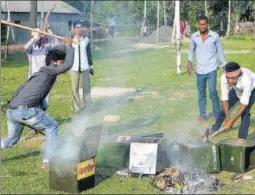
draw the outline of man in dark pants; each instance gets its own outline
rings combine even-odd
[[[33,128],[38,129],[44,130],[45,136],[46,137],[45,152],[43,160],[43,164],[42,168],[47,168],[50,156],[52,155],[57,146],[58,140],[58,125],[56,121],[49,116],[41,109],[40,104],[45,98],[47,96],[56,80],[56,77],[60,74],[67,72],[71,68],[73,64],[74,54],[74,50],[71,44],[73,39],[67,38],[64,39],[65,45],[60,45],[55,47],[47,53],[46,62],[47,66],[43,67],[37,72],[30,77],[25,84],[21,85],[16,91],[12,99],[9,103],[7,111],[8,137],[1,139],[1,150],[11,147],[18,143],[25,125]]]
[[[241,116],[241,125],[239,129],[238,138],[239,143],[245,142],[247,138],[249,125],[250,125],[250,110],[255,100],[255,74],[250,70],[246,68],[240,68],[239,64],[232,62],[228,62],[225,67],[225,71],[221,77],[221,97],[223,110],[222,108],[217,118],[215,123],[212,127],[210,133],[217,131],[220,127],[226,117],[225,129],[227,130],[230,129],[239,117]],[[240,106],[238,110],[233,117],[230,117],[229,111],[240,99]],[[228,87],[232,87],[231,91]]]

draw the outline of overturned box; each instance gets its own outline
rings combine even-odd
[[[71,136],[65,139],[64,143],[59,146],[57,150],[56,155],[52,156],[49,163],[49,178],[50,188],[55,190],[68,192],[73,193],[82,192],[80,191],[86,190],[95,186],[95,159],[103,126],[104,125],[100,124],[85,128],[83,133],[79,135],[75,136]]]
[[[215,173],[220,172],[220,166],[219,149],[217,145],[211,142],[204,143],[199,141],[188,141],[190,142],[182,143],[177,142],[171,144],[171,155],[170,153],[171,159],[171,164],[173,164],[178,160],[177,164],[178,163],[185,164],[186,166],[191,167],[195,166],[203,170],[208,173]]]
[[[130,144],[130,151],[129,166],[129,170],[131,173],[146,174],[155,174],[162,171],[165,168],[169,166],[169,163],[166,152],[166,140],[167,139],[163,138],[163,134],[153,134],[155,135],[150,135],[141,137],[133,140]]]
[[[219,142],[220,153],[221,163],[221,168],[222,170],[234,172],[239,173],[243,173],[255,168],[255,140],[247,140],[247,142],[242,144],[237,144],[235,139],[226,139]]]

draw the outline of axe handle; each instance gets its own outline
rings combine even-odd
[[[209,138],[211,138],[218,135],[219,134],[225,131],[226,129],[224,128],[226,127],[222,128],[219,130],[210,135]]]
[[[8,21],[2,20],[1,19],[1,23],[12,26],[24,29],[31,31],[37,32],[43,34],[47,35],[48,36],[54,37],[60,39],[64,40],[63,39],[65,38],[57,35],[52,34],[39,30],[34,29],[23,25],[13,23]],[[78,42],[73,41],[74,43],[79,44]]]

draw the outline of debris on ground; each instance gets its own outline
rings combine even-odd
[[[167,192],[167,193],[180,194],[198,194],[211,193],[211,192],[219,190],[222,185],[222,184],[215,176],[211,175],[211,176],[204,173],[198,170],[194,170],[193,172],[183,171],[176,167],[170,167],[166,169],[163,172],[156,176],[154,183],[155,186],[161,190]]]
[[[127,177],[130,177],[131,175],[128,170],[129,169],[123,169],[118,171],[117,170],[116,175]]]
[[[107,122],[119,122],[121,117],[116,115],[107,115],[104,117],[104,121]]]

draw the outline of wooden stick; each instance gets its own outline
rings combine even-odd
[[[43,34],[47,35],[48,36],[54,37],[60,39],[64,40],[63,39],[65,38],[57,35],[52,34],[39,30],[28,27],[23,25],[17,24],[3,20],[1,20],[1,23],[12,26],[24,29],[31,31],[37,32]],[[78,42],[74,41],[73,41],[74,43],[79,44]]]
[[[226,127],[222,128],[219,130],[210,135],[209,138],[211,138],[218,135],[219,134],[225,131],[226,129],[224,128]]]

